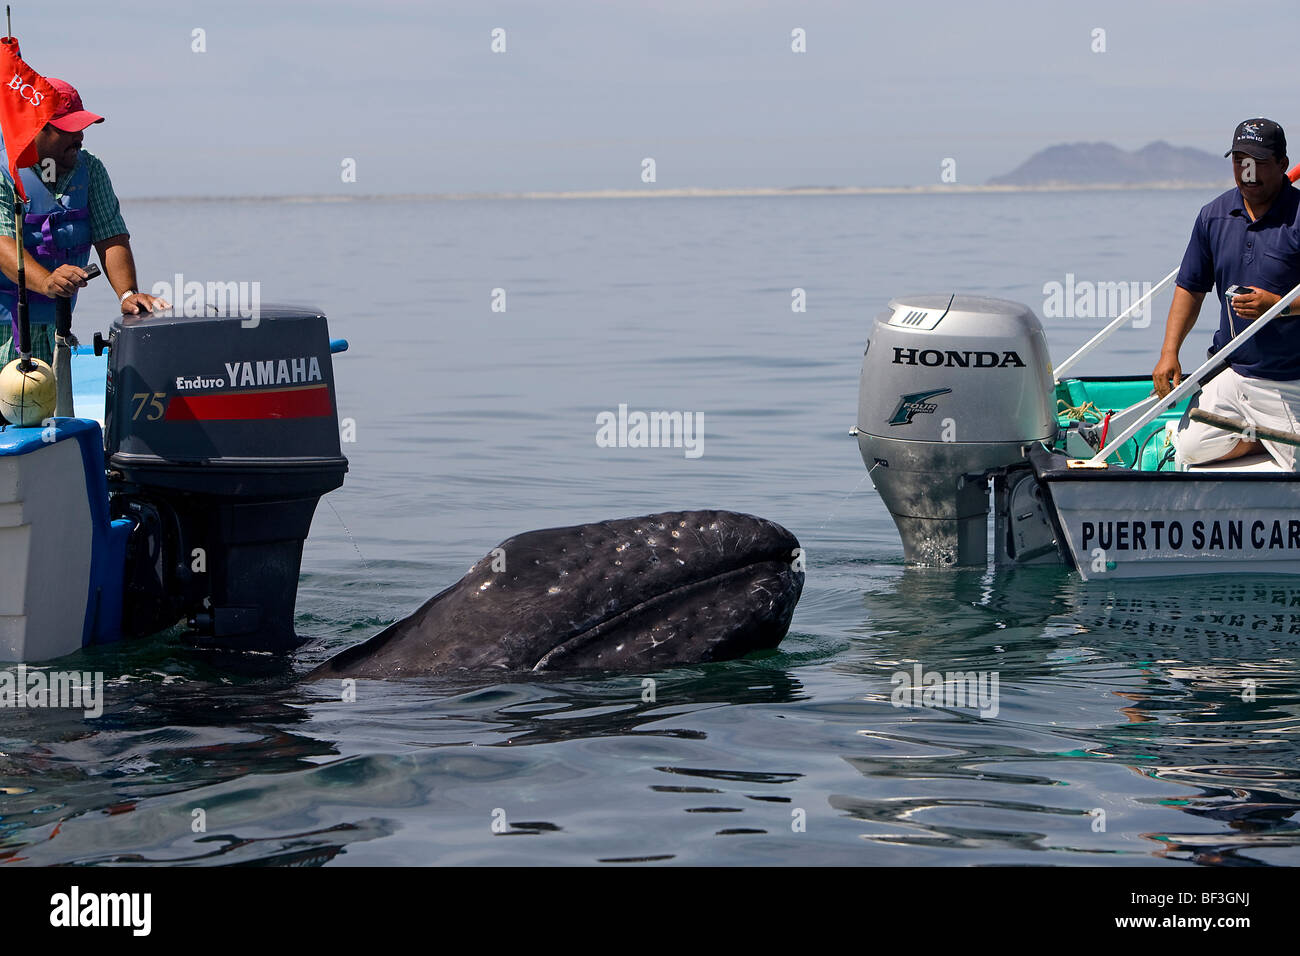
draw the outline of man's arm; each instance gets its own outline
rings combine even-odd
[[[1166,322],[1166,330],[1159,361],[1153,372],[1153,382],[1156,393],[1163,397],[1182,382],[1182,372],[1178,357],[1179,349],[1197,320],[1206,292],[1194,293],[1176,285]]]
[[[138,291],[136,271],[128,234],[122,233],[94,243],[108,281],[121,301],[122,314],[137,314],[167,308],[169,304],[164,300]]]
[[[106,169],[98,158],[84,149],[79,159],[88,165],[89,190],[88,203],[90,216],[91,240],[98,254],[108,281],[120,299],[122,314],[141,314],[168,307],[168,303],[149,295],[140,293],[126,225],[120,211],[120,206]]]
[[[1198,214],[1175,281],[1175,290],[1166,321],[1165,335],[1159,359],[1152,373],[1154,389],[1161,398],[1182,382],[1182,372],[1178,356],[1179,349],[1197,320],[1206,294],[1212,289],[1215,281],[1211,247],[1206,219],[1208,204]]]
[[[70,264],[61,265],[52,272],[48,271],[32,255],[24,255],[24,271],[25,283],[27,290],[51,297],[70,297],[86,284],[87,272]],[[0,268],[11,281],[17,283],[17,255],[14,239],[0,237]]]

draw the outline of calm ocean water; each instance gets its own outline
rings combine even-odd
[[[264,660],[214,660],[170,636],[80,655],[66,664],[108,674],[108,709],[98,721],[56,710],[0,713],[0,861],[38,863],[579,864],[646,859],[685,863],[1266,865],[1300,863],[1300,583],[1282,577],[1085,585],[1055,568],[1000,574],[911,571],[852,440],[861,352],[872,318],[894,294],[947,290],[1005,296],[1043,310],[1045,282],[1157,280],[1178,262],[1204,192],[1176,191],[740,199],[315,203],[178,202],[125,204],[142,277],[260,281],[263,300],[320,305],[352,350],[336,358],[340,414],[356,421],[347,484],[322,502],[304,556],[298,631],[310,638],[288,671]],[[809,555],[808,581],[787,640],[769,657],[658,673],[656,700],[642,701],[642,675],[494,681],[436,679],[361,683],[356,703],[342,703],[329,685],[297,685],[293,675],[411,611],[504,538],[527,529],[701,506],[756,512],[793,530]],[[597,448],[595,415],[620,405],[704,413],[704,455],[691,460],[679,449]],[[891,675],[919,663],[926,670],[989,670],[999,675],[999,712],[891,706]],[[1122,330],[1080,371],[1148,373],[1159,346],[1167,295],[1150,328]],[[1057,362],[1102,324],[1096,317],[1046,321]],[[113,308],[102,288],[78,306],[83,340]],[[807,312],[791,312],[793,288],[806,290]],[[1203,354],[1206,319],[1184,354]],[[505,289],[506,312],[492,312],[493,289]]]

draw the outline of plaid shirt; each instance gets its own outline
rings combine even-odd
[[[79,151],[78,164],[86,162],[89,174],[88,193],[89,218],[92,244],[128,232],[107,171],[100,160],[87,150],[83,149]],[[12,239],[15,235],[12,214],[15,198],[14,186],[7,176],[0,176],[0,210],[7,210],[8,214],[0,214],[0,237]],[[59,176],[53,191],[56,198],[61,198],[67,185],[75,171],[75,168]]]

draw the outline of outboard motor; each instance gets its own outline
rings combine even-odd
[[[117,320],[111,331],[105,419],[111,514],[135,521],[127,546],[123,635],[156,633],[183,618],[203,637],[228,648],[284,651],[296,645],[293,620],[302,550],[319,496],[341,485],[348,462],[341,454],[330,346],[325,316],[311,310],[265,306],[256,321],[233,315],[180,316],[165,312]],[[106,344],[97,334],[96,352]]]
[[[1055,437],[1057,428],[1052,370],[1045,336],[1037,316],[1026,306],[1001,299],[947,294],[914,296],[892,300],[886,311],[877,316],[864,354],[856,433],[864,462],[899,531],[908,563],[941,566],[985,564],[988,557],[989,473],[1026,461],[1022,446]]]

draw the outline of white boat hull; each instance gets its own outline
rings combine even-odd
[[[1075,477],[1058,473],[1040,474],[1055,512],[1062,548],[1084,579],[1151,577],[1235,573],[1300,574],[1300,476],[1251,473],[1190,473],[1132,476],[1096,474]]]

